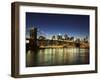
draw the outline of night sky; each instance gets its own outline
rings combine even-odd
[[[59,14],[43,13],[31,13],[27,12],[26,15],[26,35],[28,38],[29,34],[29,29],[32,27],[37,27],[39,30],[40,31],[44,34],[45,34],[46,38],[51,38],[52,35],[56,35],[60,34],[62,35],[66,34],[70,37],[72,37],[72,36],[76,38],[83,38],[87,36],[89,37],[89,15],[75,15],[71,14],[73,15],[69,14]]]

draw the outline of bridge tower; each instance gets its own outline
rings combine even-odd
[[[37,28],[33,28],[33,26],[30,30],[30,38],[36,40],[37,38]]]
[[[37,50],[37,28],[32,27],[30,30],[30,39],[29,43],[30,45],[30,49],[34,51]]]

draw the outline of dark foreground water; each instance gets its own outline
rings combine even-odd
[[[65,65],[72,65],[85,64],[89,64],[89,49],[85,49],[73,48],[59,48],[53,49],[55,48],[51,49],[53,48],[50,48],[46,49],[40,49],[36,52],[35,52],[28,50],[26,54],[26,67],[30,67],[41,66],[50,66]]]

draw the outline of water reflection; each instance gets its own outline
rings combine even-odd
[[[48,48],[46,49],[40,49],[36,52],[34,54],[34,52],[29,50],[28,52],[27,50],[26,57],[26,67],[43,66],[49,66],[64,65],[70,65],[85,64],[89,64],[89,50],[87,49],[71,48],[55,48],[57,49],[53,48]]]

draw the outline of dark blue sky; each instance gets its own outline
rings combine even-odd
[[[33,26],[37,27],[39,30],[48,35],[45,36],[49,36],[49,37],[53,35],[62,34],[60,35],[68,34],[68,36],[71,36],[69,37],[74,36],[76,38],[84,38],[86,36],[90,37],[89,36],[89,15],[73,15],[69,14],[71,15],[67,14],[52,14],[48,13],[50,14],[46,13],[31,13],[27,12],[26,15],[26,34],[28,37],[29,33],[29,28],[31,28]]]

